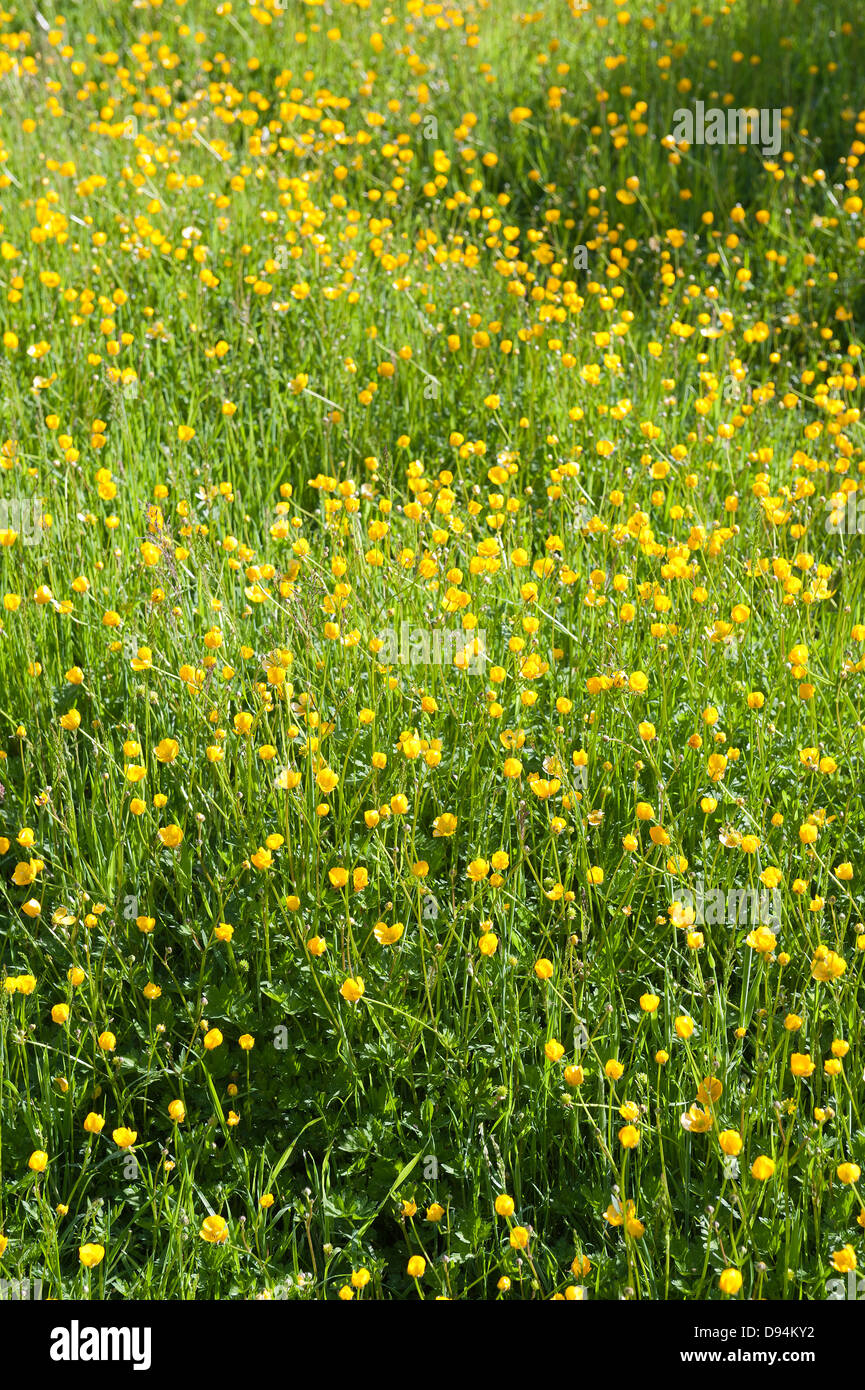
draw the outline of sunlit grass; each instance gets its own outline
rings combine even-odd
[[[863,565],[857,524],[862,451],[861,20],[854,5],[549,5],[524,15],[485,5],[83,4],[2,15],[0,530],[0,1275],[43,1280],[44,1296],[140,1297],[819,1298],[862,1252],[862,1091]],[[671,143],[673,111],[696,102],[782,110],[782,153]]]

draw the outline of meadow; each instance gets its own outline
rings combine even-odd
[[[861,0],[545,1],[529,12],[498,0],[11,0],[0,23],[0,1279],[38,1281],[46,1299],[824,1300],[865,1266],[862,840],[865,827],[863,396],[865,65]],[[696,106],[778,113],[778,150],[674,138],[677,114]]]

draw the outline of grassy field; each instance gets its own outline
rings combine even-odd
[[[865,620],[863,395],[865,66],[861,1],[547,2],[534,12],[487,0],[35,1],[0,12],[0,1203],[0,1274],[57,1298],[826,1299],[863,1257],[863,832]],[[779,150],[673,139],[677,110],[776,112]]]

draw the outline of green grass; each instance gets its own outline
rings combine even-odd
[[[861,878],[865,581],[861,536],[827,527],[865,474],[862,427],[862,19],[853,3],[567,5],[519,14],[497,4],[133,5],[87,0],[58,9],[0,15],[2,366],[0,580],[0,1220],[3,1279],[42,1278],[45,1297],[345,1297],[353,1271],[364,1297],[717,1299],[723,1270],[742,1272],[741,1298],[823,1299],[848,1246],[861,1258],[865,1205],[846,1165],[864,1162]],[[750,147],[669,148],[674,110],[697,102],[783,110],[783,150],[773,163]],[[760,890],[777,868],[780,919],[761,943],[759,920],[678,924],[686,892]],[[482,668],[384,661],[376,643],[405,626],[421,633],[483,633]],[[227,1221],[224,1241],[199,1236],[210,1215]],[[721,1132],[741,1135],[738,1163],[724,1159]],[[78,1256],[88,1242],[106,1253],[91,1269]],[[750,1172],[760,1154],[776,1164],[766,1181]],[[793,1075],[793,1054],[811,1057],[812,1075]]]

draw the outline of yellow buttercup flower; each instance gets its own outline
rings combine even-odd
[[[809,1054],[793,1053],[790,1058],[790,1068],[793,1075],[799,1078],[806,1078],[811,1076],[815,1069],[815,1064]]]
[[[720,1146],[723,1152],[729,1156],[736,1156],[742,1151],[743,1143],[742,1138],[737,1130],[723,1130],[718,1137]]]
[[[180,826],[174,824],[170,824],[160,828],[157,833],[159,838],[164,846],[171,849],[177,848],[182,842],[184,837],[184,833]]]
[[[776,1166],[774,1161],[765,1155],[759,1155],[754,1160],[751,1167],[751,1173],[754,1178],[760,1181],[767,1181],[774,1175]]]
[[[227,1240],[229,1234],[227,1221],[222,1217],[217,1215],[210,1215],[204,1219],[199,1234],[206,1243],[213,1244],[221,1244]]]
[[[843,1274],[850,1273],[858,1267],[858,1260],[853,1246],[849,1244],[832,1253],[830,1258],[832,1266],[837,1272]]]

